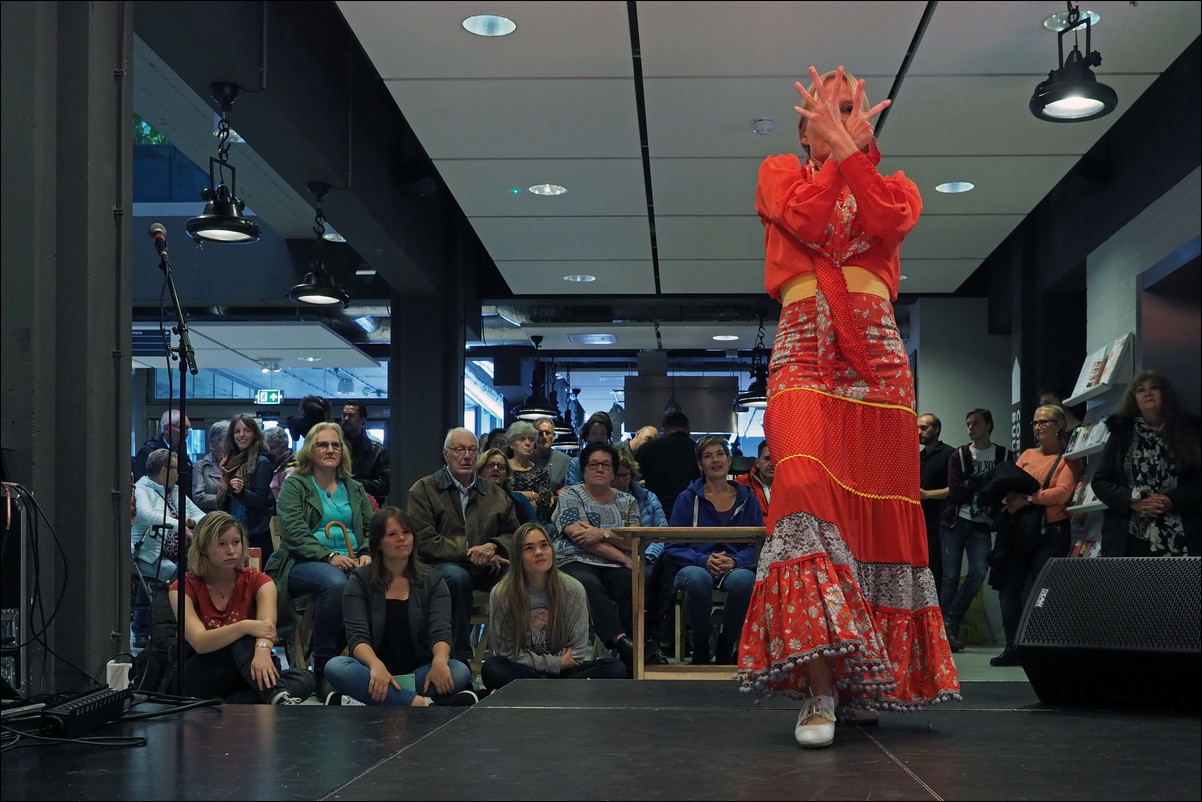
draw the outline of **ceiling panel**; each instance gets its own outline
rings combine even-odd
[[[661,259],[659,263],[662,292],[672,294],[712,294],[719,298],[731,295],[752,295],[765,293],[764,274],[764,259],[762,255],[757,258],[743,259],[707,259],[685,260]]]
[[[515,218],[476,218],[473,225],[481,241],[497,261],[531,261],[544,260],[567,261],[584,259],[649,260],[651,256],[646,217],[539,217]]]
[[[600,295],[651,294],[655,292],[653,263],[649,260],[616,260],[559,260],[532,262],[498,262],[498,267],[514,292],[524,295],[561,295],[567,297]],[[563,277],[570,275],[593,275],[597,280],[592,282],[570,282]]]
[[[754,205],[750,212],[741,216],[656,216],[656,226],[660,258],[665,259],[738,259],[763,258],[763,228],[754,212]]]
[[[470,217],[517,216],[627,215],[647,202],[642,159],[604,159],[605,171],[600,171],[596,160],[490,159],[437,160],[436,165],[448,188],[460,199],[464,213]],[[556,196],[540,196],[528,191],[530,185],[552,183],[565,187],[569,192]]]

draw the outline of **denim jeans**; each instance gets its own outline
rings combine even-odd
[[[584,662],[574,667],[562,669],[559,674],[544,674],[528,666],[520,664],[499,656],[493,656],[484,661],[481,670],[481,679],[485,687],[491,690],[496,690],[506,685],[515,679],[527,678],[534,679],[623,679],[627,676],[625,666],[619,659],[607,658]]]
[[[448,661],[454,686],[450,694],[438,695],[431,684],[429,693],[422,692],[432,665],[428,664],[416,667],[414,671],[414,685],[416,692],[389,686],[384,702],[376,703],[371,698],[369,692],[370,669],[354,657],[340,656],[331,659],[325,666],[325,676],[331,687],[340,693],[350,696],[367,705],[386,705],[409,706],[417,696],[430,696],[435,702],[472,687],[472,675],[469,666],[455,658]]]
[[[603,567],[573,561],[560,566],[561,570],[581,582],[585,589],[596,633],[607,646],[612,646],[615,638],[624,634],[628,637],[633,637],[632,620],[632,570],[623,566]]]
[[[152,600],[147,594],[144,583],[135,578],[133,604],[141,608],[133,610],[131,629],[134,639],[150,636],[152,617],[150,607]],[[165,559],[149,562],[136,558],[134,568],[145,578],[145,585],[149,585],[151,592],[156,592],[155,582],[162,583],[162,587],[169,587],[170,582],[174,579],[177,569],[176,562]]]
[[[958,630],[968,609],[985,579],[988,568],[988,556],[991,546],[991,524],[960,518],[954,528],[942,527],[940,532],[943,572],[940,601],[946,628],[953,631]],[[960,569],[965,552],[968,558],[968,573],[961,585],[960,581]]]
[[[317,597],[313,620],[312,641],[314,667],[317,673],[323,672],[327,662],[345,648],[346,640],[343,618],[343,597],[347,581],[347,574],[329,563],[316,561],[296,562],[288,575],[288,588],[293,598],[308,595]]]
[[[693,632],[693,644],[708,643],[710,631],[710,619],[713,606],[716,583],[712,575],[704,568],[694,565],[690,565],[679,569],[673,583],[674,590],[684,590],[684,611]],[[737,645],[750,602],[755,579],[754,571],[748,568],[735,568],[722,578],[720,589],[727,593],[723,609],[723,628],[720,638],[723,642]]]

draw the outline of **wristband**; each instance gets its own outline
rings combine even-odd
[[[254,645],[258,648],[264,648],[268,649],[272,648],[272,644],[268,642],[264,641],[259,641]]]
[[[1033,504],[1033,496],[1031,495],[1026,495],[1025,498],[1028,504]]]

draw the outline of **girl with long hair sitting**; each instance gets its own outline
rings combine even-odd
[[[480,676],[486,688],[495,690],[518,678],[575,678],[620,679],[626,676],[625,666],[617,659],[607,658],[590,661],[586,659],[589,647],[589,610],[587,596],[581,582],[558,570],[551,540],[544,525],[526,522],[514,534],[513,549],[508,572],[491,591],[489,606],[489,632],[493,655],[483,663]]]

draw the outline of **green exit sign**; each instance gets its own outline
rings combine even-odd
[[[282,390],[276,389],[261,389],[256,391],[256,404],[263,405],[277,405],[282,403],[283,397]]]

